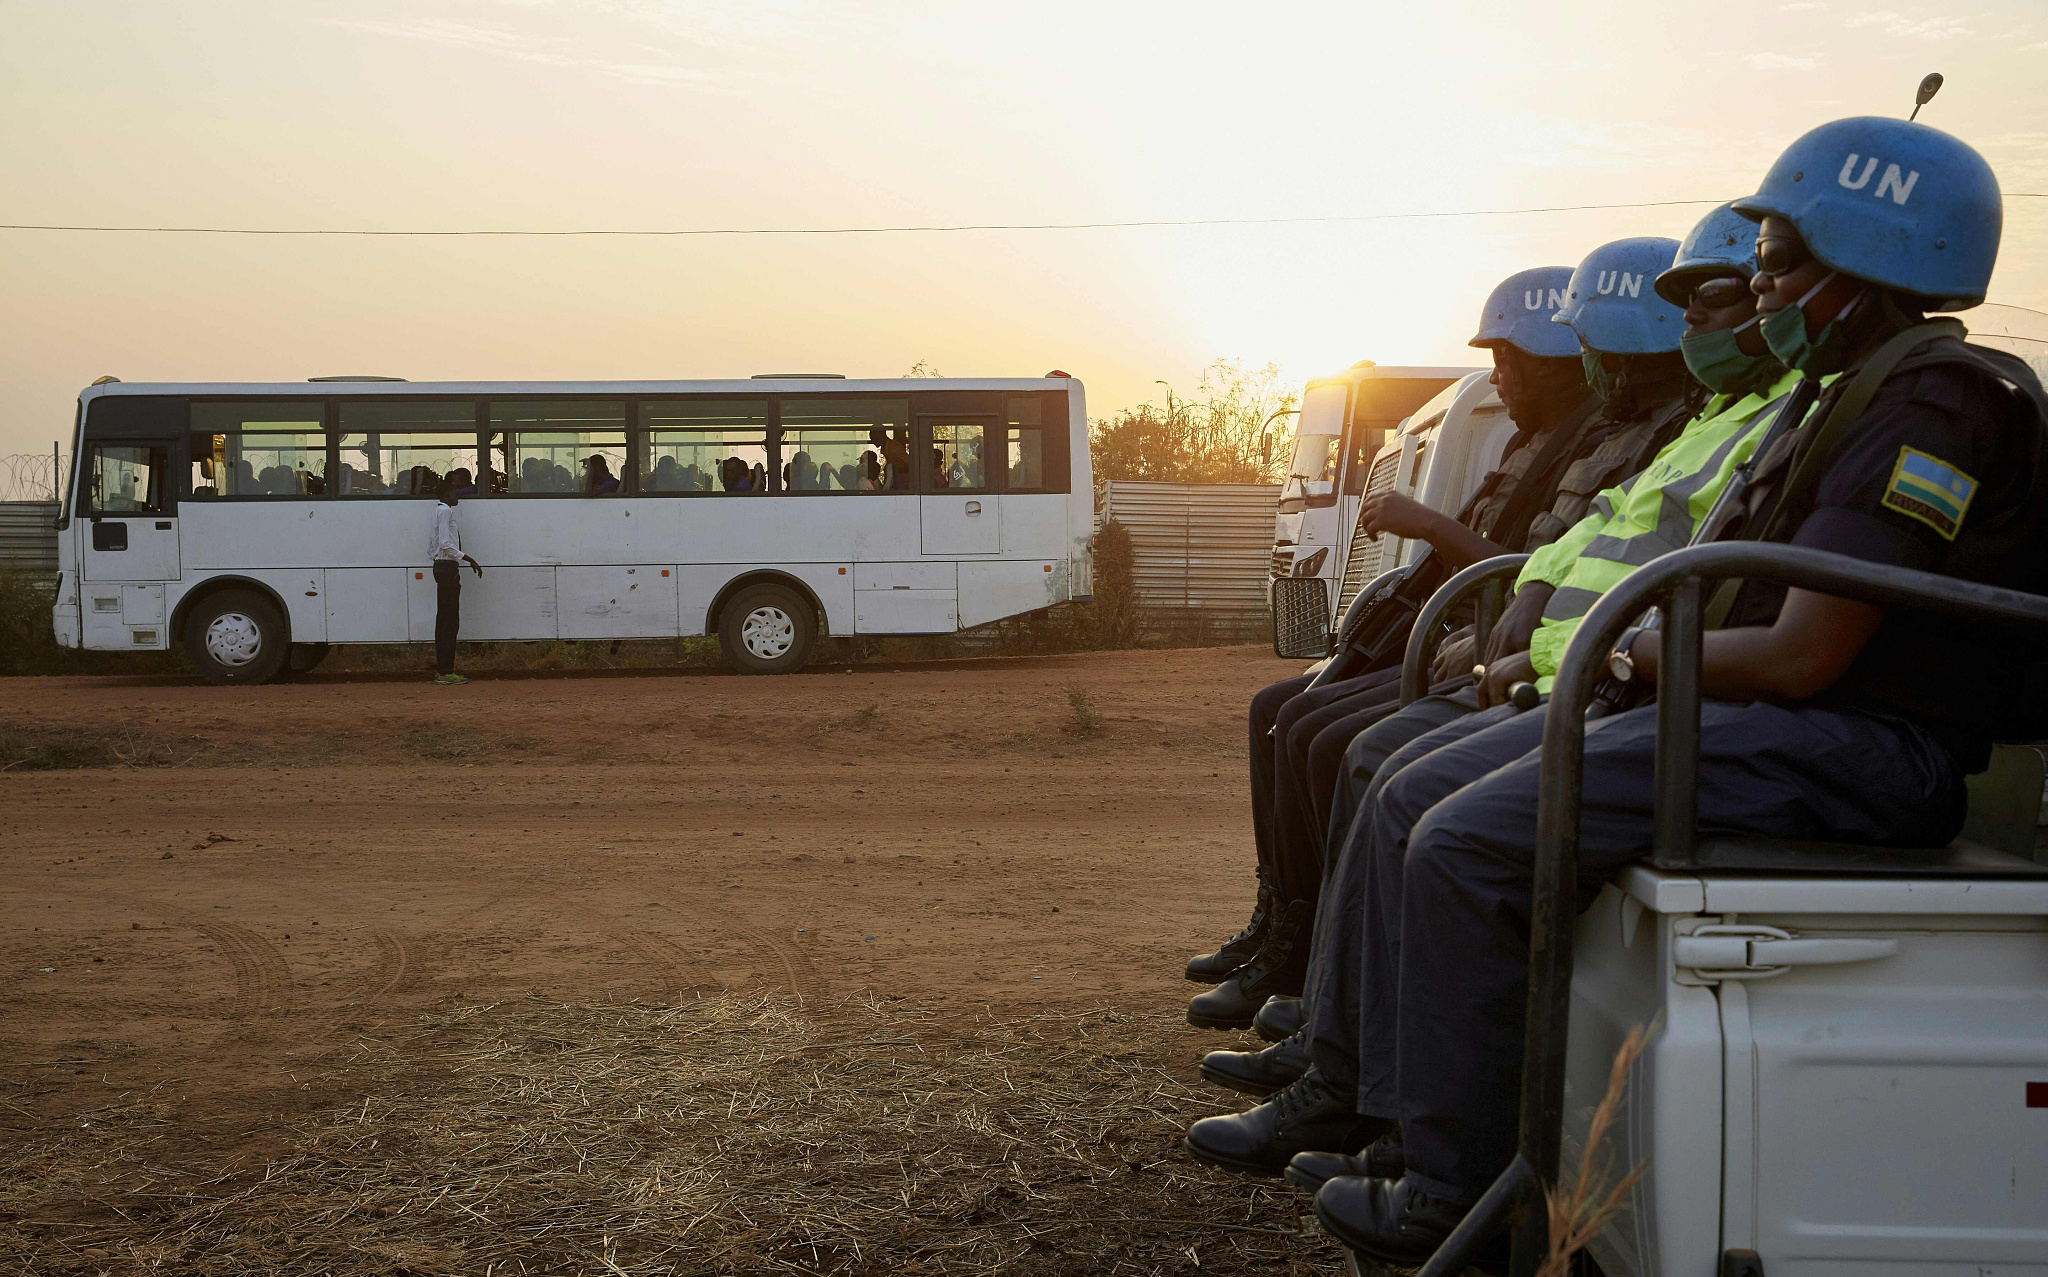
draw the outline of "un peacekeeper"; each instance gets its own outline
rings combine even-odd
[[[1991,169],[1969,146],[1932,128],[1886,118],[1855,118],[1824,125],[1794,142],[1737,210],[1756,220],[1760,330],[1775,356],[1810,379],[1840,372],[1797,433],[1762,452],[1732,532],[2035,593],[2048,593],[2048,396],[2023,362],[1961,341],[1960,324],[1923,322],[1923,312],[1961,310],[1983,300],[1995,260],[2003,207]],[[1422,738],[1387,761],[1367,799],[1365,854],[1386,865],[1353,922],[1392,939],[1366,948],[1361,987],[1388,993],[1365,1000],[1360,1027],[1362,1112],[1404,1134],[1402,1175],[1333,1177],[1318,1192],[1323,1227],[1358,1252],[1401,1266],[1429,1256],[1512,1157],[1525,1012],[1530,882],[1544,712],[1494,708]],[[1815,593],[1747,583],[1703,647],[1698,792],[1700,826],[1736,834],[1882,845],[1942,845],[1961,828],[1965,775],[1985,767],[1992,738],[2042,732],[2038,655],[1999,627],[1969,627]],[[1579,853],[1579,905],[1651,842],[1654,706],[1589,723]],[[1661,647],[1654,629],[1625,633],[1611,657],[1617,674],[1656,683]]]
[[[1513,682],[1528,681],[1546,692],[1564,647],[1591,604],[1636,568],[1690,542],[1730,480],[1774,424],[1797,379],[1764,346],[1749,280],[1754,271],[1754,225],[1725,204],[1703,218],[1680,245],[1674,263],[1655,278],[1656,294],[1682,312],[1681,354],[1693,375],[1713,393],[1701,411],[1643,472],[1598,496],[1589,514],[1557,541],[1535,552],[1520,574],[1514,598],[1498,629],[1507,653],[1488,662],[1486,679],[1453,695],[1428,697],[1369,726],[1349,742],[1335,791],[1328,840],[1334,849],[1307,985],[1308,1036],[1298,1050],[1210,1054],[1203,1073],[1228,1086],[1243,1078],[1284,1085],[1313,1059],[1335,1106],[1357,1090],[1360,952],[1376,939],[1353,925],[1376,862],[1361,855],[1353,819],[1375,772],[1390,754],[1428,731],[1503,700]],[[1583,305],[1566,311],[1566,320],[1588,340],[1617,341],[1597,293]],[[1334,1154],[1293,1164],[1289,1176],[1312,1187],[1331,1174],[1355,1173],[1365,1160]],[[1381,1165],[1399,1167],[1398,1131],[1371,1152]],[[1590,258],[1595,286],[1602,265]]]
[[[1325,865],[1329,794],[1349,739],[1398,705],[1398,669],[1356,679],[1341,699],[1314,702],[1325,687],[1285,703],[1275,714],[1270,834],[1261,849],[1274,895],[1296,909],[1306,928],[1269,927],[1273,949],[1259,952],[1219,989],[1191,1000],[1187,1019],[1202,1027],[1238,1028],[1254,1021],[1269,1040],[1290,1038],[1302,1022],[1299,994],[1304,984]],[[1530,551],[1550,542],[1581,518],[1598,492],[1621,477],[1639,471],[1695,409],[1704,391],[1688,375],[1677,351],[1675,312],[1644,292],[1640,270],[1626,302],[1651,310],[1647,325],[1669,329],[1660,337],[1616,338],[1614,350],[1579,357],[1580,384],[1591,381],[1599,392],[1586,407],[1596,413],[1576,435],[1551,434],[1547,446],[1573,449],[1560,467],[1537,463],[1534,469],[1557,475],[1548,489],[1526,489],[1548,508],[1531,518],[1515,547]],[[1577,351],[1577,338],[1529,305],[1532,296],[1516,275],[1494,291],[1472,344],[1493,350],[1497,366],[1530,349]],[[1368,529],[1428,537],[1443,534],[1446,520],[1403,498],[1383,497],[1360,508]],[[1435,671],[1440,692],[1468,686],[1475,653],[1470,639],[1446,644]],[[1676,242],[1643,240],[1615,244],[1612,265],[1631,254],[1667,267]],[[1543,298],[1561,302],[1575,273],[1548,268]],[[1253,726],[1256,743],[1261,703],[1298,684],[1280,683],[1254,701]],[[1297,1043],[1282,1054],[1297,1074],[1302,1065]],[[1607,284],[1613,292],[1629,289],[1622,275]],[[1453,567],[1477,560],[1473,558],[1447,554]]]
[[[1426,538],[1454,569],[1522,543],[1529,525],[1543,509],[1595,418],[1595,404],[1585,383],[1575,345],[1549,321],[1562,299],[1570,268],[1546,267],[1517,272],[1497,286],[1488,300],[1479,335],[1471,343],[1493,351],[1495,370],[1491,379],[1517,428],[1496,471],[1489,475],[1455,521],[1402,497],[1384,498],[1373,504],[1376,515]],[[1216,950],[1190,960],[1185,978],[1198,983],[1221,984],[1256,958],[1270,938],[1292,946],[1303,939],[1313,906],[1288,909],[1299,883],[1283,883],[1275,870],[1275,839],[1291,843],[1309,836],[1297,795],[1278,796],[1278,746],[1302,714],[1393,685],[1398,672],[1380,671],[1307,690],[1311,674],[1278,682],[1254,696],[1249,715],[1249,760],[1259,888],[1250,923]],[[1244,1028],[1272,990],[1298,993],[1299,974],[1276,969],[1255,980],[1226,1007],[1190,1010],[1190,1020],[1205,1027]]]
[[[1680,360],[1713,396],[1641,473],[1593,498],[1589,511],[1558,540],[1535,551],[1516,600],[1494,635],[1510,654],[1524,651],[1539,621],[1573,627],[1598,595],[1643,562],[1689,543],[1699,522],[1774,414],[1766,410],[1790,391],[1793,375],[1769,357],[1758,334],[1748,276],[1753,269],[1753,227],[1725,205],[1704,218],[1683,242],[1623,240],[1597,249],[1577,268],[1557,326],[1585,347],[1587,364],[1612,358],[1616,349]],[[1357,1088],[1356,973],[1364,937],[1347,924],[1356,911],[1365,869],[1344,837],[1359,799],[1339,784],[1330,826],[1331,858],[1306,983],[1304,1035],[1261,1052],[1213,1052],[1201,1066],[1210,1081],[1259,1096],[1287,1087],[1273,1102],[1239,1115],[1205,1119],[1189,1131],[1188,1146],[1198,1155],[1224,1153],[1237,1168],[1278,1173],[1295,1153],[1321,1149],[1331,1157],[1289,1172],[1343,1173],[1366,1162],[1343,1143],[1364,1123],[1351,1100]],[[1318,749],[1356,750],[1392,729],[1402,742],[1481,707],[1476,680],[1466,677],[1406,709],[1383,705],[1377,715],[1338,723],[1317,738]],[[1398,1139],[1391,1136],[1368,1155],[1398,1167]],[[1553,582],[1567,587],[1547,612]],[[1633,376],[1633,363],[1624,356],[1619,375]],[[1631,281],[1654,280],[1652,295]],[[1360,764],[1346,754],[1349,779]],[[1514,662],[1511,654],[1488,665]]]

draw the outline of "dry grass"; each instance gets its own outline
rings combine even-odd
[[[168,738],[136,726],[119,724],[91,726],[0,721],[0,772],[119,767],[169,766],[189,761],[193,751],[188,742],[184,749]]]
[[[1554,1186],[1547,1193],[1549,1249],[1536,1277],[1569,1277],[1574,1260],[1625,1205],[1644,1168],[1634,1167],[1617,1179],[1613,1175],[1608,1137],[1625,1101],[1630,1070],[1646,1044],[1642,1026],[1633,1026],[1612,1062],[1607,1087],[1590,1120],[1584,1152],[1571,1183]]]
[[[495,735],[469,728],[425,725],[406,729],[398,737],[399,746],[409,756],[425,761],[465,761],[531,750],[537,742],[532,737]]]
[[[1228,1106],[1224,1096],[1173,1079],[1159,1062],[1186,1053],[1185,1030],[1100,1010],[956,1027],[899,1003],[857,1004],[814,1019],[786,1000],[755,998],[666,1007],[521,1002],[459,1007],[428,1017],[407,1040],[363,1043],[351,1066],[365,1097],[283,1129],[280,1152],[253,1171],[176,1163],[160,1145],[173,1110],[150,1101],[17,1144],[0,1156],[0,1267],[21,1272],[235,1274],[559,1273],[890,1274],[1328,1273],[1339,1255],[1305,1223],[1306,1200],[1283,1187],[1206,1171],[1186,1161],[1177,1144],[1188,1121]]]

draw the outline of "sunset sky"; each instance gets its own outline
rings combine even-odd
[[[1844,3],[1160,4],[793,4],[666,0],[193,0],[180,4],[0,0],[0,223],[373,229],[757,228],[1323,216],[1734,197],[1802,130],[1839,115],[1906,113],[1922,73],[1941,70],[1948,85],[1921,117],[1982,149],[2008,192],[2048,192],[2048,8],[2034,0],[1876,8]],[[1575,260],[1605,238],[1683,232],[1705,206],[1326,224],[915,234],[582,239],[365,239],[0,232],[0,453],[43,451],[68,432],[76,391],[101,373],[132,380],[271,379],[372,372],[421,380],[735,376],[778,370],[898,376],[922,360],[949,375],[1036,375],[1057,366],[1085,379],[1096,415],[1191,384],[1211,357],[1279,362],[1294,381],[1354,363],[1462,363],[1484,291],[1511,270]],[[2048,310],[2048,199],[2010,198],[1993,301]]]

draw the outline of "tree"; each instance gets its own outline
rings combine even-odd
[[[1293,430],[1289,412],[1299,403],[1297,393],[1283,386],[1277,364],[1247,370],[1240,361],[1218,359],[1204,369],[1194,397],[1178,398],[1169,391],[1166,408],[1147,402],[1091,424],[1091,458],[1097,484],[1111,479],[1193,483],[1276,483],[1291,453]]]

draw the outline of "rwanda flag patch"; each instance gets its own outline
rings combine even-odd
[[[1881,504],[1930,526],[1948,540],[1954,540],[1978,486],[1976,480],[1937,458],[1909,447],[1902,447]]]

